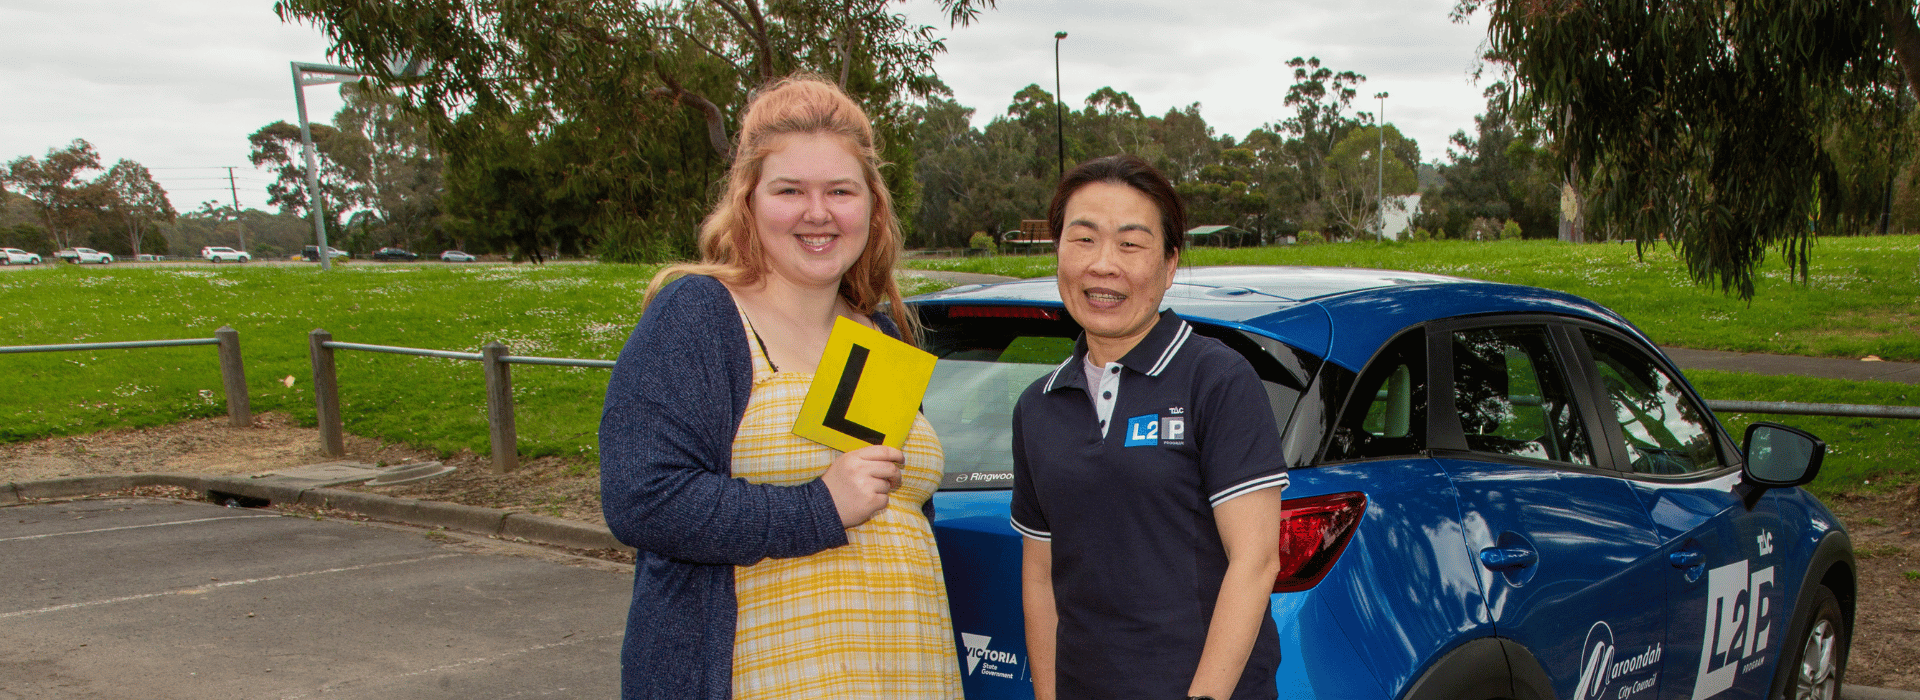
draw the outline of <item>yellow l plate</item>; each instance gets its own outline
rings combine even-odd
[[[935,356],[850,319],[838,317],[792,432],[838,450],[849,451],[874,444],[903,447],[936,364]]]

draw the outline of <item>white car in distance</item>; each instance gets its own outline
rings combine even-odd
[[[73,249],[76,255],[73,259],[74,264],[96,263],[99,264],[109,264],[115,260],[111,254],[99,251],[89,248],[77,248]]]
[[[42,263],[40,255],[16,248],[5,248],[0,250],[0,265],[37,265]]]
[[[457,250],[446,250],[440,255],[440,259],[445,262],[473,262],[477,260],[476,256]]]
[[[244,251],[239,251],[229,247],[207,247],[202,249],[202,255],[205,260],[216,263],[224,261],[245,263],[250,261],[250,255]]]

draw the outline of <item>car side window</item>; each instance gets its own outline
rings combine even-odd
[[[1635,473],[1658,475],[1680,475],[1717,469],[1724,465],[1709,423],[1710,415],[1689,396],[1681,385],[1641,350],[1607,335],[1588,330],[1584,332],[1594,358],[1596,372],[1623,435],[1625,452]]]
[[[1566,385],[1565,377],[1544,326],[1514,326],[1457,331],[1452,334],[1453,375],[1455,402],[1467,446],[1472,451],[1584,465],[1593,464],[1592,445]]]
[[[1423,332],[1406,333],[1381,351],[1358,378],[1341,412],[1325,457],[1326,462],[1422,454],[1426,447],[1427,386],[1426,357]]]

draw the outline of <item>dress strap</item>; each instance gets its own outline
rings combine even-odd
[[[765,362],[773,373],[779,373],[777,365],[771,360],[771,355],[762,339],[754,328],[750,318],[746,315],[745,311],[741,309],[740,314],[747,332],[754,340],[759,352],[759,359]]]

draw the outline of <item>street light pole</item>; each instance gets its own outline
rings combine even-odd
[[[300,125],[307,174],[309,203],[323,271],[331,269],[331,258],[324,220],[324,203],[319,190],[317,162],[304,95],[304,87],[340,83],[372,76],[362,71],[337,65],[299,62],[290,62]],[[388,63],[386,73],[391,79],[408,80],[422,76],[426,67],[424,63],[408,55]]]
[[[1383,176],[1385,154],[1384,150],[1384,138],[1386,123],[1384,116],[1384,101],[1388,96],[1388,92],[1379,92],[1375,97],[1380,100],[1379,144],[1376,156],[1376,193],[1378,210],[1376,227],[1376,242],[1384,242],[1384,199]]]
[[[1061,91],[1059,55],[1060,57],[1060,43],[1068,36],[1067,32],[1061,31],[1055,34],[1056,43],[1055,47],[1056,87],[1055,95],[1056,109],[1057,142],[1059,158],[1057,173],[1057,179],[1062,178],[1064,174],[1065,155],[1064,146],[1063,105]]]
[[[290,62],[298,112],[307,176],[309,206],[318,247],[318,252],[323,271],[331,269],[331,258],[324,219],[324,204],[318,184],[317,162],[304,95],[304,87],[342,82],[363,76],[361,72],[341,66],[298,62]],[[309,73],[328,77],[308,78]]]

